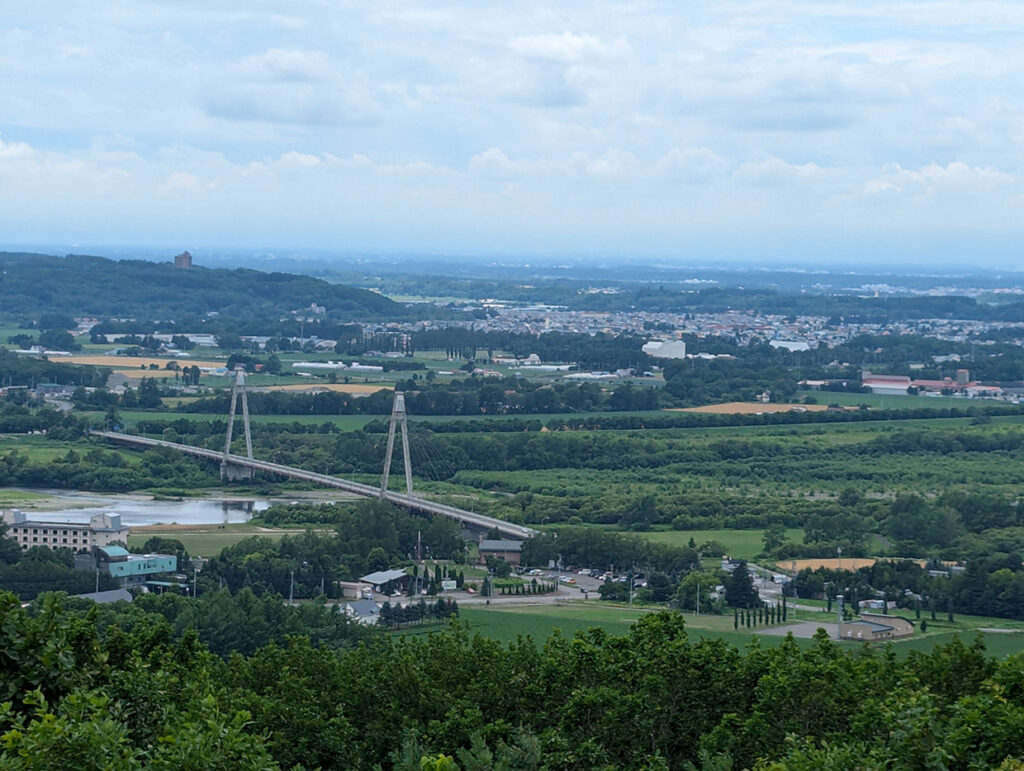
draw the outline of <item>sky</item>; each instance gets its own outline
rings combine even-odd
[[[682,262],[735,260],[828,265],[842,263],[1024,267],[1019,245],[1024,234],[1024,2],[865,1],[539,2],[180,0],[168,1],[0,0],[0,240],[8,244],[143,245],[180,249],[255,248],[383,253],[651,258]]]

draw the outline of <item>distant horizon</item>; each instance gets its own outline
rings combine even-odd
[[[936,263],[929,266],[889,261],[875,264],[861,260],[824,265],[798,260],[768,264],[755,258],[672,260],[654,255],[514,254],[491,254],[444,252],[417,252],[409,250],[306,249],[283,247],[208,247],[190,245],[173,247],[89,244],[8,244],[0,242],[0,253],[35,253],[61,257],[73,255],[98,257],[116,260],[138,259],[156,262],[171,262],[174,256],[184,251],[191,252],[197,266],[203,266],[203,258],[213,261],[209,267],[237,266],[250,259],[258,269],[270,269],[275,261],[300,263],[307,262],[317,266],[365,264],[369,266],[387,263],[407,265],[415,272],[416,263],[447,264],[464,267],[521,269],[542,268],[547,269],[562,268],[569,270],[590,267],[606,270],[629,267],[675,272],[772,273],[809,275],[944,278],[992,277],[1005,274],[1024,282],[1024,267],[1011,267]],[[630,280],[657,281],[656,277]]]

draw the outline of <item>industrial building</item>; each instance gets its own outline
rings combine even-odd
[[[90,553],[76,556],[75,567],[82,570],[97,570],[120,580],[122,588],[141,586],[149,582],[152,576],[177,572],[177,557],[173,555],[151,554],[132,554],[122,547],[112,545],[94,548]]]
[[[116,542],[126,543],[130,528],[121,524],[121,515],[106,513],[92,516],[89,523],[49,522],[29,519],[24,512],[17,510],[3,511],[3,521],[8,524],[7,537],[13,538],[24,551],[34,546],[46,546],[52,549],[69,548],[76,552],[87,552],[94,547],[103,547]]]

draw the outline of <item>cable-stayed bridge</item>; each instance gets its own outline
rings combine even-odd
[[[135,448],[164,447],[220,463],[222,478],[232,480],[252,477],[257,470],[341,490],[364,497],[380,499],[409,510],[450,518],[464,527],[485,530],[496,529],[504,538],[525,539],[537,533],[531,528],[426,499],[414,494],[413,489],[405,407],[403,394],[396,393],[389,428],[386,453],[380,487],[267,461],[255,459],[253,455],[247,395],[243,372],[239,369],[232,391],[226,442],[224,452],[194,446],[108,431],[91,431],[92,435]],[[387,489],[397,429],[400,429],[406,484],[404,494]],[[243,456],[230,452],[237,404],[241,400],[247,455]]]

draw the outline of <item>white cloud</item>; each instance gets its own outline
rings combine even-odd
[[[886,164],[879,176],[864,183],[864,193],[871,194],[890,192],[917,194],[932,194],[936,192],[969,194],[983,193],[1012,185],[1015,181],[1013,176],[996,168],[972,166],[962,162],[953,162],[944,166],[932,163],[917,169],[906,169],[897,164]]]
[[[667,176],[694,182],[705,181],[718,177],[726,172],[728,168],[728,162],[718,154],[706,147],[690,147],[682,148],[674,147],[659,159],[656,167]]]
[[[574,63],[590,58],[608,58],[628,55],[631,49],[627,41],[621,38],[608,43],[588,34],[579,34],[566,31],[561,33],[551,33],[518,37],[511,40],[508,46],[516,53],[533,58],[553,60],[565,63]]]

